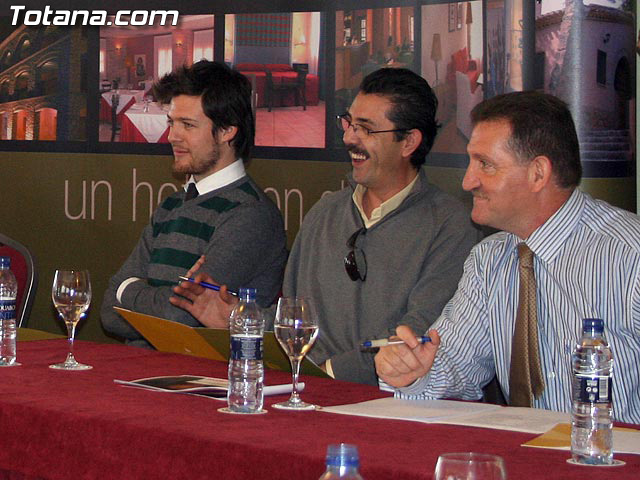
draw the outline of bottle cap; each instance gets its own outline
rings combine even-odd
[[[255,288],[239,288],[238,293],[240,300],[249,301],[255,301],[257,293],[257,289]]]
[[[10,268],[11,264],[11,260],[10,257],[6,256],[0,256],[0,268]]]
[[[340,443],[342,444],[332,444],[327,447],[326,464],[327,466],[350,467],[359,467],[359,457],[357,447],[356,445]]]
[[[588,331],[594,331],[597,333],[602,333],[604,329],[604,322],[602,319],[592,318],[584,318],[583,321],[583,332]]]

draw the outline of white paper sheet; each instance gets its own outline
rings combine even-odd
[[[319,409],[325,412],[430,423],[436,423],[462,425],[534,433],[543,433],[559,423],[566,423],[569,419],[569,415],[564,413],[538,409],[515,407],[504,407],[490,404],[444,400],[404,400],[393,398],[384,398],[355,404],[326,407]]]

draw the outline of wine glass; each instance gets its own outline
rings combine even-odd
[[[275,335],[280,345],[289,357],[292,370],[292,394],[287,402],[273,404],[273,408],[297,410],[315,410],[315,405],[303,402],[298,394],[297,387],[300,365],[303,358],[311,348],[318,334],[317,320],[305,299],[298,297],[281,297],[278,302],[274,326]]]
[[[465,453],[447,453],[439,456],[435,470],[434,476],[434,480],[507,480],[505,465],[503,460],[500,456],[480,453],[467,452]]]
[[[84,370],[91,369],[92,366],[79,363],[76,360],[73,353],[75,330],[77,324],[88,308],[91,300],[91,288],[89,274],[86,270],[81,271],[71,270],[56,270],[52,288],[52,299],[55,306],[66,325],[68,333],[69,352],[65,361],[61,363],[50,365],[51,369],[72,370]]]

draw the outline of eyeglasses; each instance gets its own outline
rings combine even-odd
[[[345,132],[351,127],[356,135],[357,135],[361,138],[366,138],[373,134],[381,133],[394,132],[406,132],[411,129],[399,129],[377,130],[372,130],[360,124],[353,123],[349,113],[345,113],[337,116],[336,121],[338,129]]]
[[[367,268],[366,258],[363,250],[355,246],[358,236],[366,234],[367,229],[363,226],[351,235],[346,244],[350,250],[344,258],[344,264],[346,272],[352,281],[362,280],[363,282],[366,278]]]

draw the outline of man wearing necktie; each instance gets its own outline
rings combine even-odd
[[[111,280],[102,305],[102,323],[106,330],[137,344],[147,344],[111,307],[118,306],[195,326],[202,326],[191,314],[170,304],[171,288],[185,272],[191,273],[192,265],[235,289],[246,286],[257,288],[259,305],[268,307],[279,292],[286,259],[286,239],[280,211],[245,172],[245,164],[249,159],[256,131],[251,106],[251,86],[247,78],[219,62],[200,61],[189,67],[183,67],[165,76],[154,85],[155,95],[161,102],[171,104],[167,116],[170,129],[168,138],[174,153],[173,172],[187,176],[186,188],[170,196],[158,207],[134,251]]]
[[[458,289],[429,332],[432,342],[419,345],[411,329],[399,326],[396,334],[406,343],[382,348],[375,359],[378,376],[402,398],[455,398],[475,400],[482,396],[482,388],[495,374],[508,404],[569,412],[571,408],[571,350],[580,338],[582,318],[603,318],[606,336],[614,354],[615,367],[613,392],[614,418],[622,422],[640,423],[640,224],[640,217],[590,197],[578,189],[581,174],[578,140],[571,115],[563,101],[541,92],[518,92],[492,98],[476,106],[472,112],[473,131],[468,147],[470,161],[463,182],[463,188],[473,194],[473,221],[501,230],[475,246],[467,259]]]

